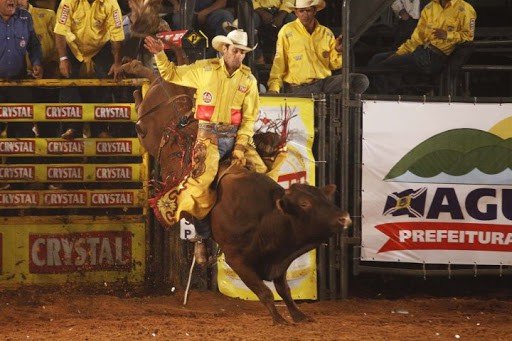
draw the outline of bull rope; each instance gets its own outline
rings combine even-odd
[[[189,272],[188,279],[185,291],[183,303],[183,306],[186,306],[188,301],[188,295],[190,288],[191,280],[194,267],[196,262],[196,258],[194,254]]]

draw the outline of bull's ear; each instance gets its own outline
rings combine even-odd
[[[328,198],[332,201],[334,198],[334,194],[336,191],[336,185],[332,184],[331,184],[324,186],[321,190],[327,197]]]
[[[284,207],[283,209],[283,204],[281,200],[285,194],[285,190],[281,187],[279,187],[279,188],[272,192],[272,199],[275,204],[276,208],[283,214],[285,214]]]

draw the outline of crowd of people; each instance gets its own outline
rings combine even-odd
[[[131,37],[130,27],[134,19],[132,11],[124,14],[117,0],[62,0],[59,4],[56,13],[50,9],[36,7],[27,0],[0,0],[1,19],[0,32],[6,39],[0,39],[0,79],[53,78],[119,78],[122,62],[122,47]],[[330,77],[333,70],[341,68],[341,37],[335,38],[331,30],[319,24],[315,18],[317,13],[325,7],[325,2],[320,0],[299,1],[287,0],[254,0],[254,25],[259,29],[266,25],[281,29],[278,37],[277,51],[268,85],[271,93],[284,92],[303,93],[320,91],[335,92],[341,89],[339,76]],[[195,2],[196,27],[207,33],[210,38],[226,34],[237,27],[233,12],[226,8],[227,0],[199,0]],[[61,103],[75,103],[86,102],[93,98],[95,102],[112,102],[114,94],[108,88],[88,88],[66,87],[60,89],[55,99]],[[57,132],[53,131],[53,137],[59,136],[67,139],[79,137],[110,137],[109,125],[97,123],[85,131],[80,123],[61,123]],[[37,102],[40,93],[30,88],[18,88],[0,87],[0,99],[4,102]],[[34,128],[30,123],[2,123],[0,129],[10,137],[44,136],[43,129]],[[169,23],[162,19],[156,31],[180,28],[179,0],[171,0],[172,14]],[[303,48],[302,52],[289,47],[290,40]],[[127,9],[131,10],[137,0],[127,0]],[[366,89],[367,81],[363,75],[362,85]],[[48,101],[48,97],[42,96],[42,100]],[[51,1],[44,6],[53,6]],[[288,84],[280,90],[282,84]],[[300,70],[300,75],[294,75]]]

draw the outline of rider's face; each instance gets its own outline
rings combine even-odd
[[[240,67],[245,57],[246,53],[247,52],[243,50],[234,46],[235,45],[225,45],[223,48],[223,56],[225,64],[228,69],[236,69]]]

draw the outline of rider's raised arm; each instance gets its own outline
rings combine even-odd
[[[161,75],[164,80],[180,85],[194,88],[198,88],[199,80],[199,76],[197,68],[195,64],[187,65],[182,65],[178,66],[174,63],[169,61],[165,53],[162,51],[154,55],[156,64]]]

